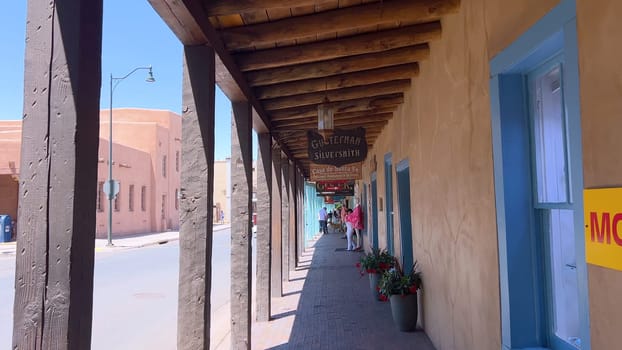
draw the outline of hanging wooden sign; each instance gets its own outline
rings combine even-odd
[[[335,129],[332,135],[325,138],[321,135],[314,131],[308,130],[308,153],[311,162],[317,164],[325,164],[339,167],[344,165],[363,161],[366,158],[368,150],[364,127],[354,129]]]
[[[325,196],[329,195],[336,196],[354,196],[354,181],[346,180],[335,180],[333,181],[320,181],[316,182],[316,188],[317,196]]]
[[[344,180],[358,180],[362,179],[362,163],[357,163],[347,164],[340,167],[329,165],[310,164],[310,181],[314,182],[317,181]]]

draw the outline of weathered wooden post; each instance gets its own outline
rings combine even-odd
[[[231,171],[232,190],[231,197],[231,297],[231,346],[234,350],[251,348],[251,301],[252,247],[251,243],[252,237],[251,223],[252,209],[252,138],[251,134],[252,118],[252,106],[247,102],[233,102],[232,130]]]
[[[13,337],[13,349],[89,349],[91,345],[94,250],[96,220],[97,168],[99,136],[99,103],[101,77],[102,0],[29,1],[28,10],[25,66],[24,107],[19,198]]]
[[[282,198],[281,151],[279,147],[275,145],[272,150],[272,211],[271,217],[272,229],[271,236],[272,240],[271,259],[271,296],[283,296],[282,281]]]
[[[289,189],[290,185],[289,176],[289,169],[290,165],[287,157],[283,156],[281,159],[281,163],[282,207],[282,230],[281,235],[282,239],[281,243],[282,243],[282,271],[281,277],[284,282],[289,280],[289,247],[290,215],[289,202],[290,204],[289,196],[290,194]]]
[[[256,319],[259,321],[268,321],[270,317],[271,295],[270,291],[271,283],[271,225],[272,189],[272,139],[270,134],[264,133],[258,135],[259,148],[257,164],[257,236],[256,240],[257,244],[256,273]]]
[[[185,46],[184,51],[184,61],[182,127],[182,159],[180,199],[180,259],[177,349],[207,350],[210,348],[210,319],[211,307],[210,303],[213,224],[212,208],[213,204],[214,150],[215,58],[213,49],[207,46]]]
[[[289,191],[288,195],[289,201],[289,224],[288,251],[288,263],[289,271],[294,271],[296,266],[296,242],[297,244],[296,236],[298,232],[298,219],[296,213],[298,207],[297,204],[296,177],[296,168],[294,163],[290,162],[288,175],[289,185],[288,187]]]

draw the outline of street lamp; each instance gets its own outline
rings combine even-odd
[[[112,177],[113,162],[112,160],[113,138],[112,140],[113,126],[112,120],[113,114],[113,94],[114,90],[120,82],[139,70],[148,70],[148,74],[145,81],[151,83],[156,81],[153,75],[151,66],[147,66],[145,67],[137,67],[124,76],[120,77],[114,77],[111,73],[110,78],[110,95],[109,118],[109,158],[108,165],[109,177],[107,181],[107,194],[109,203],[108,218],[107,237],[108,241],[107,246],[112,246],[112,222],[113,200],[118,191],[115,182]]]

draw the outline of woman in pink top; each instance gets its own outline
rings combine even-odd
[[[360,204],[358,204],[354,209],[352,213],[350,216],[353,223],[353,226],[356,231],[356,246],[355,250],[358,250],[362,248],[361,245],[361,231],[364,227],[363,214]]]
[[[347,213],[349,213],[345,216],[346,230],[347,246],[346,250],[349,251],[354,251],[356,248],[352,240],[353,233],[354,229],[354,225],[352,221],[352,210],[348,209]]]

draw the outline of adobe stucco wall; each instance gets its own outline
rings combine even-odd
[[[409,159],[411,180],[411,212],[413,227],[414,256],[420,263],[424,280],[422,325],[438,350],[461,349],[500,350],[500,323],[498,253],[494,193],[488,63],[492,56],[502,50],[559,2],[551,0],[524,0],[516,2],[501,0],[463,0],[459,14],[444,17],[442,39],[432,44],[430,58],[421,63],[421,75],[413,80],[413,85],[403,104],[369,153],[377,159],[378,196],[386,200],[383,157],[389,151],[393,157],[393,187],[396,194],[395,164],[404,159]],[[400,254],[398,198],[394,195],[395,253]],[[380,246],[386,246],[386,212],[379,212]],[[370,164],[367,160],[364,171],[365,182],[369,184]]]
[[[581,0],[577,2],[577,20],[579,48],[579,62],[584,171],[584,188],[599,187],[622,187],[622,114],[622,70],[620,66],[622,54],[622,48],[617,44],[622,36],[622,23],[619,16],[622,12],[622,1],[601,1]],[[588,265],[592,350],[621,348],[619,337],[622,320],[622,305],[619,301],[619,296],[622,291],[622,272]]]
[[[219,205],[224,212],[225,216],[225,222],[230,222],[230,208],[229,204],[230,196],[228,198],[227,188],[229,184],[228,177],[229,179],[229,166],[230,160],[216,160],[214,163],[214,182],[213,205]]]

